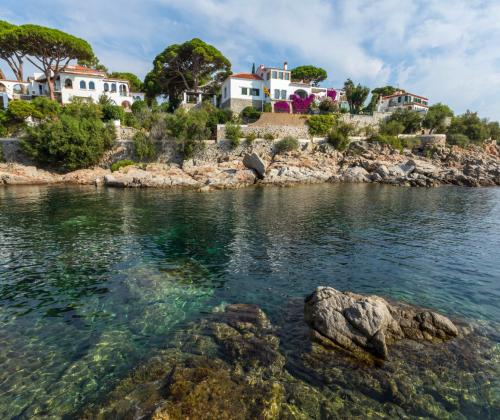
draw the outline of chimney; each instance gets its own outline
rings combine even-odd
[[[284,64],[284,70],[288,70],[288,62],[285,61]]]

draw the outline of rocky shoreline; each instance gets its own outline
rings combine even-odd
[[[101,400],[82,409],[73,417],[89,419],[149,418],[158,420],[192,418],[208,419],[257,418],[271,419],[348,418],[494,418],[499,407],[494,384],[497,368],[495,344],[484,334],[463,323],[455,323],[435,312],[396,302],[389,302],[379,296],[364,296],[328,288],[319,288],[305,300],[292,298],[275,324],[258,306],[246,304],[231,304],[215,308],[213,313],[184,327],[170,340],[172,344],[138,367]],[[390,358],[386,352],[379,353],[381,336],[385,336],[382,347],[390,346]]]
[[[0,185],[68,184],[83,185],[102,185],[121,188],[187,188],[202,191],[245,187],[255,185],[288,185],[327,182],[345,182],[378,183],[392,185],[418,187],[432,187],[442,185],[455,185],[475,187],[500,185],[500,148],[493,144],[465,149],[444,147],[432,149],[416,154],[408,150],[401,153],[386,145],[358,141],[351,144],[348,152],[340,153],[326,144],[317,145],[303,144],[300,151],[276,155],[267,148],[251,146],[234,151],[224,151],[215,156],[206,156],[180,163],[152,163],[124,167],[115,172],[99,167],[61,174],[15,163],[0,164]]]

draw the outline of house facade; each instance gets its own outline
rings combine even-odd
[[[420,112],[427,112],[429,107],[429,102],[428,98],[417,95],[407,92],[400,91],[392,95],[386,96],[382,96],[379,100],[377,107],[377,112],[392,112],[398,109],[408,109]]]
[[[230,109],[238,113],[248,106],[252,106],[261,111],[266,103],[270,103],[273,110],[276,103],[286,102],[290,104],[290,110],[292,110],[292,96],[296,95],[302,98],[307,98],[314,94],[316,98],[320,100],[328,96],[333,97],[338,101],[341,97],[341,92],[338,90],[315,87],[308,83],[292,81],[291,77],[291,73],[286,62],[282,68],[266,67],[262,64],[256,69],[255,73],[237,73],[230,76],[223,82],[221,92],[221,107]],[[335,91],[334,95],[330,94]]]
[[[139,92],[131,92],[128,80],[108,78],[105,72],[88,68],[83,66],[76,65],[74,66],[67,66],[65,70],[59,74],[54,82],[54,91],[57,100],[63,104],[69,103],[76,99],[97,102],[102,95],[104,95],[111,99],[115,104],[128,108],[132,105],[135,100],[144,100],[144,94]],[[47,80],[42,73],[36,73],[31,77],[29,77],[27,82],[16,82],[3,79],[0,79],[0,95],[2,98],[3,106],[6,107],[9,100],[16,99],[31,99],[38,96],[48,96],[49,93]]]

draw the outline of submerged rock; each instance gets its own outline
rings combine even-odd
[[[458,329],[448,318],[431,311],[421,310],[405,305],[392,305],[382,298],[377,296],[365,296],[347,292],[341,292],[329,287],[319,287],[305,300],[305,320],[313,330],[342,348],[353,352],[366,351],[376,356],[384,359],[388,358],[388,345],[404,338],[415,340],[436,341],[443,341],[458,336]]]
[[[237,304],[214,308],[212,313],[178,331],[170,341],[170,348],[160,350],[146,363],[140,365],[109,394],[95,405],[87,406],[70,418],[101,419],[234,419],[415,418],[497,418],[499,402],[493,381],[498,372],[494,367],[499,353],[487,338],[474,333],[466,334],[437,346],[428,341],[401,340],[391,346],[391,359],[382,363],[367,363],[336,345],[329,349],[309,339],[309,327],[304,323],[303,299],[289,299],[273,324],[264,312],[255,305]],[[369,334],[378,330],[379,323],[403,323],[404,314],[420,314],[417,323],[427,330],[454,332],[453,324],[439,315],[396,304],[388,304],[384,299],[373,297],[373,308],[362,304],[364,296],[334,292],[339,302],[349,297],[361,303],[345,313],[359,330]],[[408,322],[413,325],[413,317]]]

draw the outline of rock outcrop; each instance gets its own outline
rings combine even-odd
[[[443,341],[458,336],[458,329],[448,318],[433,312],[399,304],[390,304],[382,298],[377,296],[365,296],[347,292],[341,292],[329,287],[319,287],[305,300],[305,320],[315,333],[319,333],[324,338],[345,349],[353,352],[366,351],[379,358],[387,359],[389,354],[387,345],[405,338],[419,341],[423,340],[433,342]]]
[[[64,175],[18,164],[0,164],[0,184],[45,184],[56,183],[79,184],[102,184],[115,187],[190,188],[202,191],[229,188],[240,188],[256,184],[263,185],[287,185],[326,182],[377,183],[400,186],[427,187],[450,184],[462,186],[487,186],[500,185],[500,163],[498,146],[489,143],[482,148],[476,146],[468,149],[442,147],[428,150],[417,154],[407,151],[400,153],[389,146],[357,140],[345,153],[337,151],[327,144],[310,144],[302,150],[276,155],[272,151],[272,143],[265,145],[239,146],[235,149],[227,148],[224,144],[208,147],[195,159],[187,160],[181,164],[172,161],[126,166],[115,172],[100,167],[72,172]],[[106,161],[105,166],[111,162]]]

